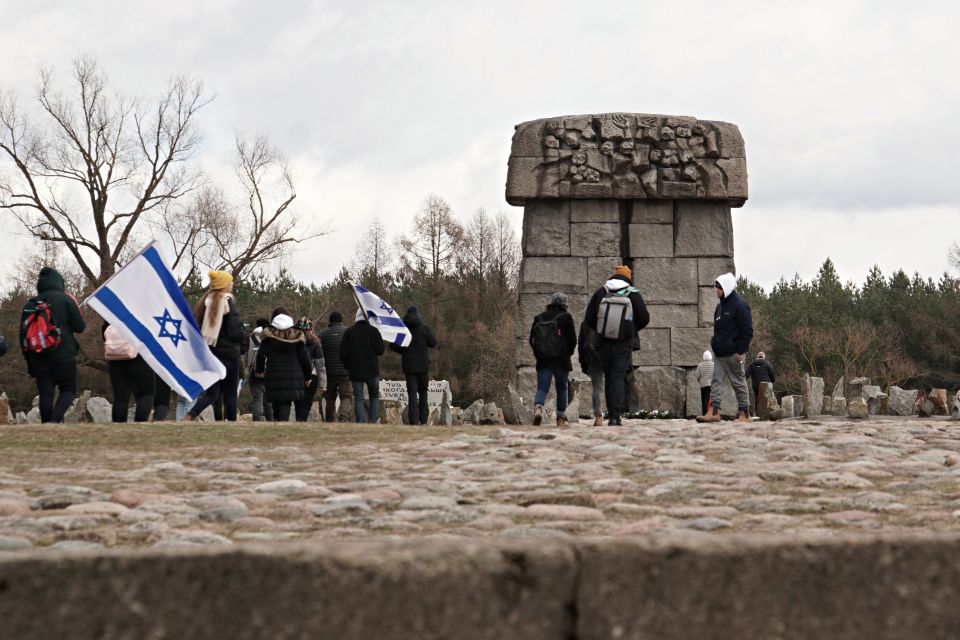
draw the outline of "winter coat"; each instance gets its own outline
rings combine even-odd
[[[607,294],[607,287],[613,288],[622,282],[629,286],[633,286],[632,281],[627,277],[620,275],[614,275],[606,284],[595,292],[588,303],[585,314],[584,321],[596,331],[598,320],[598,313],[600,302]],[[635,291],[628,294],[632,306],[635,332],[639,332],[649,324],[650,318],[641,294]],[[629,336],[621,340],[613,340],[600,335],[600,340],[605,343],[632,344],[634,340],[634,336]]]
[[[577,349],[581,370],[588,375],[591,369],[597,370],[601,365],[599,353],[599,336],[596,330],[585,321],[581,322],[577,345]]]
[[[714,364],[713,360],[703,360],[697,365],[696,374],[698,385],[702,388],[711,386],[714,368]]]
[[[262,374],[265,385],[267,399],[271,402],[290,402],[302,400],[305,394],[306,382],[311,375],[313,366],[307,351],[304,333],[294,328],[282,330],[267,326],[263,331],[260,347],[257,352],[255,370],[258,377]]]
[[[758,389],[761,382],[775,382],[776,376],[775,371],[772,365],[768,360],[761,358],[756,358],[750,365],[746,373],[746,377],[752,379],[752,385]]]
[[[242,321],[232,295],[228,301],[228,311],[222,319],[216,345],[210,347],[211,352],[222,361],[239,360],[242,350],[242,344],[246,338]],[[198,325],[203,326],[203,315],[197,319]]]
[[[346,329],[342,323],[337,322],[332,324],[326,329],[321,332],[320,337],[321,344],[324,355],[325,368],[328,378],[341,377],[347,377],[349,374],[340,357],[340,350],[342,339]]]
[[[349,378],[353,381],[368,380],[375,377],[379,377],[379,356],[383,354],[385,350],[381,335],[378,330],[366,321],[360,321],[345,330],[340,347],[340,358],[349,373]]]
[[[437,347],[437,341],[430,327],[422,322],[418,314],[409,313],[404,316],[403,321],[412,334],[411,344],[405,348],[394,344],[390,345],[391,350],[401,354],[402,360],[402,370],[404,374],[429,373],[429,349]]]
[[[547,358],[536,357],[536,369],[563,369],[567,371],[572,371],[571,357],[576,348],[577,342],[576,330],[573,319],[567,309],[558,305],[549,304],[545,311],[535,317],[531,326],[529,341],[532,348],[535,327],[541,322],[556,321],[561,337],[566,348],[566,352],[561,357]]]
[[[262,330],[260,333],[254,332],[249,335],[249,344],[248,349],[244,357],[244,367],[248,373],[252,375],[255,371],[256,363],[256,359],[262,340]]]
[[[726,274],[717,279],[725,293],[714,311],[714,333],[711,343],[712,352],[718,357],[725,357],[736,354],[743,354],[747,352],[753,335],[752,317],[751,310],[747,302],[735,291],[736,281],[732,274]]]
[[[63,276],[53,268],[45,267],[40,271],[37,283],[37,297],[46,300],[49,305],[53,320],[60,332],[61,342],[58,346],[39,353],[23,351],[29,365],[31,359],[35,358],[49,362],[67,362],[75,360],[79,348],[75,335],[83,332],[86,326],[76,300],[65,292]],[[20,341],[21,347],[25,346],[25,322],[29,315],[27,309],[31,307],[28,302],[21,315],[20,324]]]

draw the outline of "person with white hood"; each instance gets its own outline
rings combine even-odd
[[[749,422],[749,393],[746,382],[744,367],[744,359],[753,336],[752,316],[750,306],[736,291],[736,275],[727,272],[715,280],[715,291],[719,302],[714,313],[714,334],[710,345],[715,356],[712,383],[709,404],[703,415],[697,417],[697,422],[717,422],[721,420],[720,408],[724,382],[729,378],[736,395],[738,406],[737,422]]]
[[[310,383],[313,370],[313,365],[306,348],[306,337],[302,331],[294,327],[294,319],[281,307],[275,310],[269,327],[264,328],[260,345],[256,356],[255,375],[264,379],[266,390],[266,400],[272,404],[274,421],[286,422],[290,420],[291,403],[302,400]]]
[[[640,292],[633,286],[631,269],[625,265],[615,267],[613,276],[593,294],[585,312],[584,322],[596,329],[600,339],[599,352],[605,380],[605,395],[608,412],[608,426],[622,425],[621,415],[625,394],[625,379],[631,364],[631,357],[637,333],[648,325],[650,317]]]
[[[714,366],[712,353],[708,350],[703,352],[703,359],[698,365],[696,371],[696,377],[700,387],[701,397],[701,413],[706,415],[712,382]]]

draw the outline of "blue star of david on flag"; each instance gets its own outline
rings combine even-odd
[[[186,337],[181,330],[181,326],[182,320],[174,320],[168,309],[165,308],[162,316],[153,316],[160,326],[160,330],[156,337],[163,338],[169,338],[173,341],[173,346],[177,347],[180,341],[186,341]],[[174,329],[172,333],[167,327],[168,324],[172,324]]]

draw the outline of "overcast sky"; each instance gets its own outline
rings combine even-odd
[[[362,231],[377,214],[396,232],[405,230],[427,194],[442,195],[464,219],[478,208],[509,213],[519,230],[523,210],[505,204],[504,187],[513,126],[527,120],[567,114],[624,111],[686,115],[737,123],[746,141],[751,199],[733,214],[738,271],[768,288],[782,275],[811,278],[827,255],[834,259],[842,278],[861,282],[870,266],[878,263],[887,275],[895,266],[936,278],[947,268],[947,247],[960,237],[960,200],[954,155],[960,146],[960,84],[956,77],[960,2],[832,1],[828,2],[560,1],[461,2],[416,0],[339,2],[206,0],[60,2],[1,0],[0,84],[30,99],[40,63],[51,63],[65,76],[72,57],[83,52],[96,57],[122,93],[150,97],[171,76],[184,73],[199,76],[217,99],[200,114],[206,141],[199,161],[215,176],[228,175],[233,130],[265,133],[289,156],[297,187],[299,213],[335,229],[295,254],[292,271],[302,280],[325,281],[347,262]],[[16,231],[6,217],[3,231]]]

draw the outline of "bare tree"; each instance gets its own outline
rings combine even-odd
[[[950,248],[948,252],[948,260],[956,270],[960,271],[960,242],[955,241]]]
[[[9,93],[0,93],[0,151],[12,167],[11,176],[0,176],[0,208],[11,212],[34,238],[63,244],[90,286],[99,284],[112,275],[125,254],[130,252],[141,222],[175,200],[195,190],[200,184],[200,173],[187,166],[200,141],[194,124],[196,113],[210,101],[198,80],[174,78],[156,100],[146,105],[110,92],[108,79],[93,58],[79,58],[74,61],[70,94],[59,92],[50,69],[41,70],[37,99],[42,124],[34,124],[20,112],[16,99]]]
[[[371,278],[377,283],[382,283],[386,275],[393,265],[394,257],[389,241],[386,228],[378,217],[375,217],[357,245],[356,250],[356,256],[353,267],[355,274]]]
[[[496,216],[493,225],[493,246],[491,272],[494,283],[503,292],[517,289],[521,257],[521,247],[515,231],[508,217],[502,212]]]
[[[462,243],[463,229],[459,222],[454,218],[451,208],[441,197],[431,194],[425,200],[418,215],[414,218],[412,234],[408,237],[401,237],[398,243],[401,253],[401,261],[405,269],[423,272],[430,281],[434,294],[439,295],[444,274],[448,273],[455,262]]]
[[[480,208],[475,213],[465,228],[462,257],[463,271],[472,278],[477,280],[481,295],[485,292],[486,279],[492,267],[495,241],[495,231],[494,224],[484,209]]]

